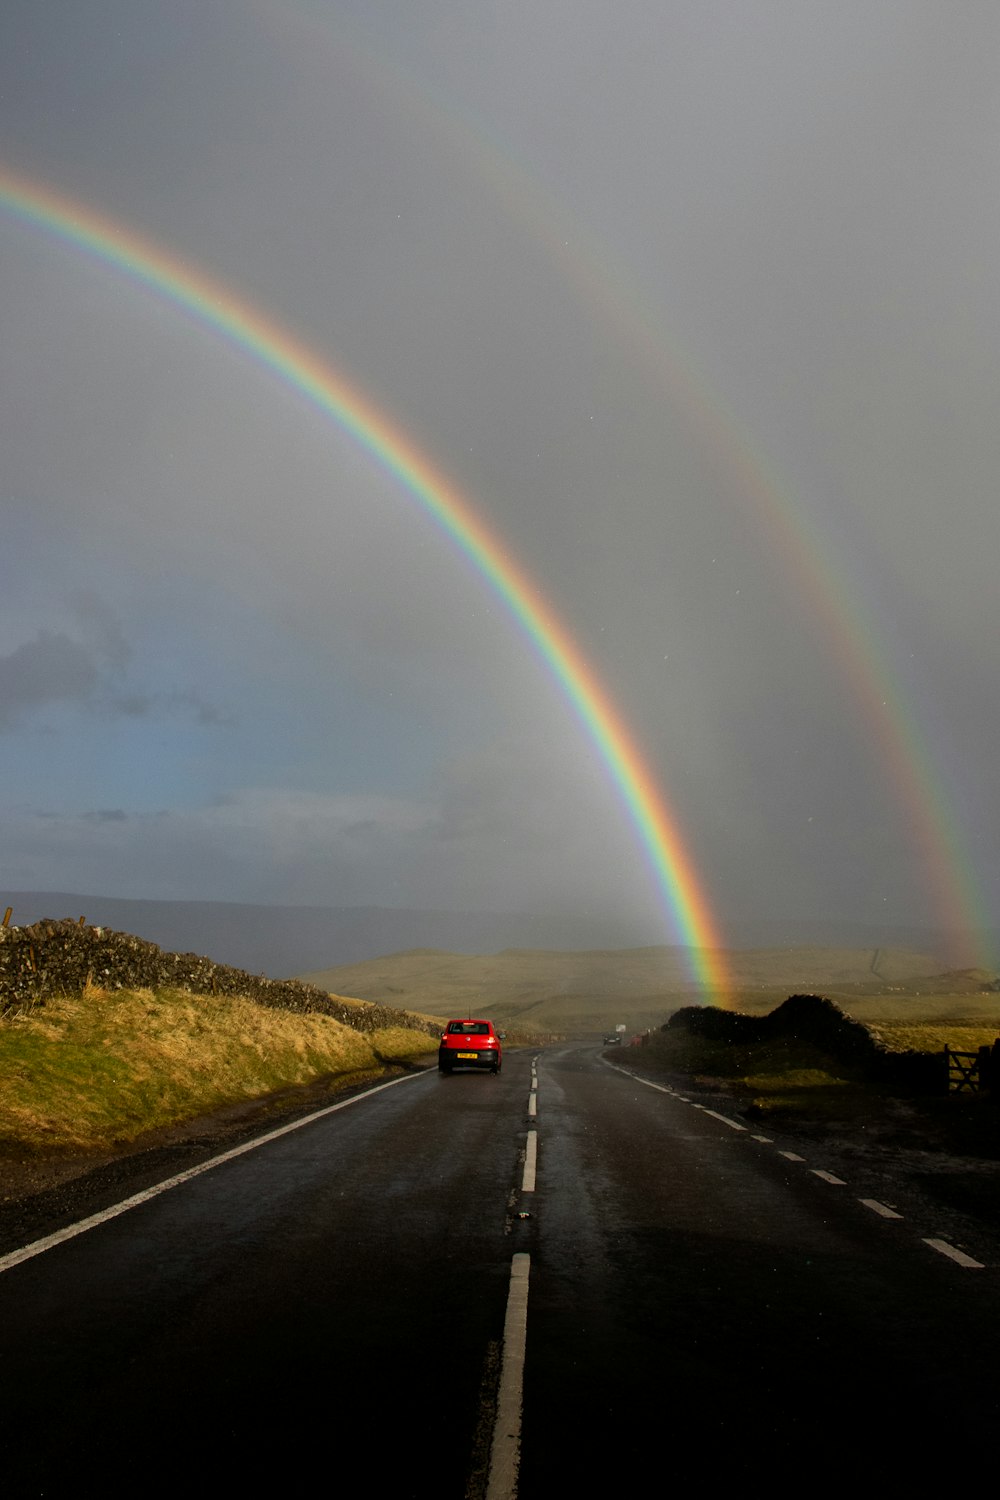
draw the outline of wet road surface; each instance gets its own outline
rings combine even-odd
[[[800,1159],[786,1140],[757,1138],[737,1121],[626,1075],[628,1054],[567,1045],[540,1054],[534,1093],[531,1054],[508,1050],[501,1076],[427,1073],[361,1098],[0,1273],[0,1486],[7,1495],[70,1494],[86,1483],[110,1494],[175,1492],[178,1486],[254,1492],[304,1483],[316,1467],[326,1488],[342,1485],[356,1466],[377,1495],[454,1498],[510,1494],[511,1466],[488,1477],[489,1444],[518,1460],[520,1497],[642,1492],[648,1481],[798,1487],[807,1482],[955,1483],[955,1446],[988,1444],[997,1413],[998,1262],[970,1268],[928,1244],[936,1225],[883,1215],[823,1165]],[[504,1366],[504,1329],[513,1264],[524,1269],[524,1371]],[[502,1376],[524,1403],[520,1431],[497,1393]]]

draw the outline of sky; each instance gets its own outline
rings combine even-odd
[[[842,0],[572,0],[7,0],[0,15],[0,171],[79,206],[209,279],[336,370],[348,389],[416,448],[526,572],[614,703],[617,720],[652,773],[719,938],[758,922],[859,922],[953,933],[993,925],[1000,898],[1000,684],[997,676],[1000,249],[1000,13],[992,3]],[[6,888],[172,899],[546,913],[586,918],[651,944],[684,938],[676,904],[657,883],[618,778],[542,655],[496,590],[401,481],[272,367],[111,262],[16,212],[0,191],[0,866]]]

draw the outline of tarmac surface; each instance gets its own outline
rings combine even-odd
[[[6,1495],[66,1495],[99,1485],[104,1495],[312,1488],[317,1469],[326,1490],[354,1481],[379,1495],[465,1499],[644,1492],[647,1480],[790,1490],[805,1483],[955,1484],[959,1454],[989,1442],[999,1408],[995,1350],[1000,1302],[1000,1248],[989,1231],[961,1244],[932,1206],[894,1197],[891,1182],[854,1181],[836,1156],[774,1136],[675,1084],[630,1076],[628,1053],[566,1043],[539,1054],[508,1050],[502,1075],[417,1073],[347,1100],[213,1166],[199,1158],[197,1174],[28,1258],[0,1257],[0,1489]],[[522,1369],[512,1369],[511,1287],[516,1279],[526,1295]],[[76,1221],[65,1205],[44,1230],[72,1230]],[[121,1197],[105,1188],[86,1210],[112,1210]]]

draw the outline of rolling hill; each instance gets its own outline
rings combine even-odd
[[[361,963],[315,971],[298,977],[321,988],[410,1009],[457,1015],[484,1012],[506,1023],[552,1032],[602,1031],[622,1022],[632,1032],[660,1024],[669,1012],[697,998],[684,949],[665,947],[569,951],[511,949],[480,957],[438,950],[412,950]],[[942,976],[940,959],[908,949],[800,947],[735,951],[728,955],[734,986],[733,1002],[743,1009],[768,1009],[795,991],[820,992],[833,996],[940,993],[977,994],[992,977],[977,971]]]

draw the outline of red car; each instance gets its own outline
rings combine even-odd
[[[449,1021],[441,1037],[439,1049],[438,1064],[440,1072],[444,1074],[452,1072],[454,1068],[488,1069],[495,1074],[499,1073],[502,1063],[501,1034],[496,1031],[491,1021],[475,1019],[455,1019]]]

